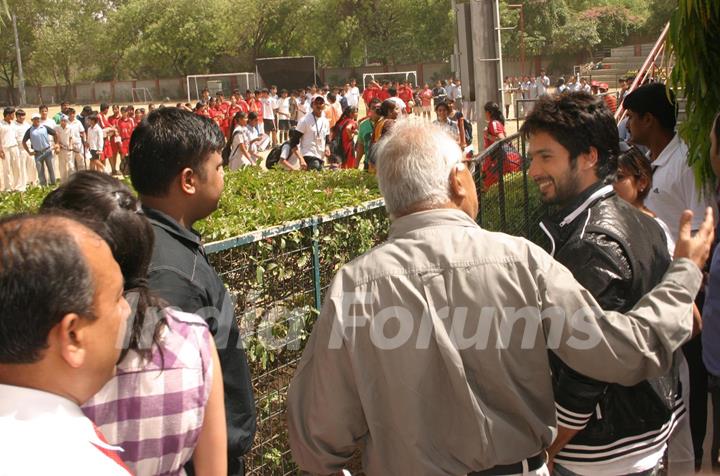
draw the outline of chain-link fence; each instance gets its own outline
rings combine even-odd
[[[542,235],[539,230],[538,224],[546,208],[541,204],[537,187],[532,183],[528,173],[529,162],[525,154],[525,142],[520,134],[515,134],[493,144],[482,152],[476,159],[475,183],[478,190],[479,212],[477,220],[483,228],[524,237],[532,241],[538,242]]]
[[[285,412],[288,387],[320,307],[324,291],[339,268],[386,238],[389,226],[383,200],[375,200],[360,207],[345,209],[323,217],[316,217],[206,245],[212,265],[217,269],[236,302],[236,315],[250,363],[258,417],[255,443],[246,458],[247,475],[289,475],[297,472],[289,450]],[[517,134],[493,145],[476,158],[478,165],[475,175],[480,206],[478,221],[483,228],[534,238],[541,211],[534,185],[529,183],[524,155],[524,144]],[[359,458],[349,468],[359,475]]]
[[[219,273],[235,300],[236,317],[249,359],[258,417],[254,446],[246,458],[247,475],[288,475],[297,473],[288,446],[285,413],[288,386],[320,307],[322,295],[339,267],[385,239],[388,226],[383,200],[376,200],[359,207],[347,209],[322,217],[316,217],[206,245],[211,263]]]

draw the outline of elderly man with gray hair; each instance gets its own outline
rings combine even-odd
[[[701,230],[692,238],[690,232],[691,212],[684,214],[675,258],[662,282],[625,315],[601,310],[590,294],[576,282],[569,271],[537,246],[521,238],[484,230],[474,222],[478,209],[472,162],[465,160],[456,142],[440,128],[400,121],[376,147],[378,181],[392,222],[388,240],[340,269],[327,292],[323,306],[288,392],[289,443],[300,468],[313,474],[335,474],[361,449],[367,475],[548,475],[545,451],[556,435],[556,417],[547,352],[549,348],[580,373],[604,381],[630,385],[664,372],[671,366],[673,352],[691,336],[692,306],[713,236],[713,217],[709,211]]]

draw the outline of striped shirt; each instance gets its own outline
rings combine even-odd
[[[211,387],[212,369],[210,333],[205,322],[198,316],[169,309],[165,313],[168,325],[163,329],[160,339],[162,355],[154,345],[150,359],[143,359],[133,350],[118,364],[117,375],[82,407],[84,413],[97,424],[109,442],[123,448],[122,458],[135,475],[184,475],[183,465],[190,460],[200,434]]]

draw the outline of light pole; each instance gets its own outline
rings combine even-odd
[[[12,21],[14,33],[18,70],[19,82],[20,106],[24,105],[26,101],[25,86],[23,69],[22,65],[22,61],[17,28],[16,16],[13,12],[12,17]]]

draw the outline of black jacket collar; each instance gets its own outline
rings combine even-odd
[[[578,218],[582,216],[584,211],[590,208],[599,201],[613,195],[614,191],[611,185],[598,181],[581,193],[568,204],[564,207],[556,212],[550,214],[540,221],[539,225],[542,230],[550,240],[550,248],[546,250],[554,256],[556,250],[563,246],[577,227],[574,223],[578,222]]]

